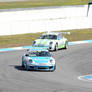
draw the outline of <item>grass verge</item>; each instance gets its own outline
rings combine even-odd
[[[20,46],[24,46],[31,45],[32,44],[32,40],[33,41],[39,37],[42,33],[31,33],[27,34],[18,35],[6,36],[0,36],[0,48],[15,47]],[[69,35],[65,35],[66,38],[70,41],[75,41],[86,40],[90,40],[91,39],[92,41],[92,29],[82,29],[78,30],[68,30],[64,32],[67,32],[68,31],[72,33]]]
[[[59,6],[72,5],[80,5],[89,4],[87,3],[91,1],[89,0],[32,0],[26,1],[27,0],[20,2],[0,2],[0,9],[5,9],[18,8],[26,8],[37,7],[50,6]]]

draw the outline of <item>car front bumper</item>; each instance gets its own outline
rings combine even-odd
[[[51,51],[55,49],[55,47],[54,46],[50,46],[46,45],[48,46],[40,45],[33,45],[33,47],[40,47],[44,48],[42,47],[46,48],[45,47],[49,50],[51,50]]]
[[[55,66],[27,66],[27,70],[48,70],[46,71],[51,70],[55,70]]]

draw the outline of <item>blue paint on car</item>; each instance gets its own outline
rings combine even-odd
[[[48,63],[50,61],[50,57],[31,57],[32,60],[36,63]]]

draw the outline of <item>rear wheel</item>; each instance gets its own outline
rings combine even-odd
[[[68,42],[66,42],[65,47],[65,49],[68,49]]]
[[[55,51],[59,50],[58,49],[58,44],[56,44],[54,50]]]

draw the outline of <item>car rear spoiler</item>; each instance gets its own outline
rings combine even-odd
[[[62,34],[66,34],[70,35],[70,32],[58,32],[54,31],[57,33]],[[45,34],[44,32],[43,36]],[[52,32],[54,33],[53,30]],[[48,33],[50,33],[49,31]]]
[[[70,32],[59,32],[62,34],[66,34],[70,35]]]

